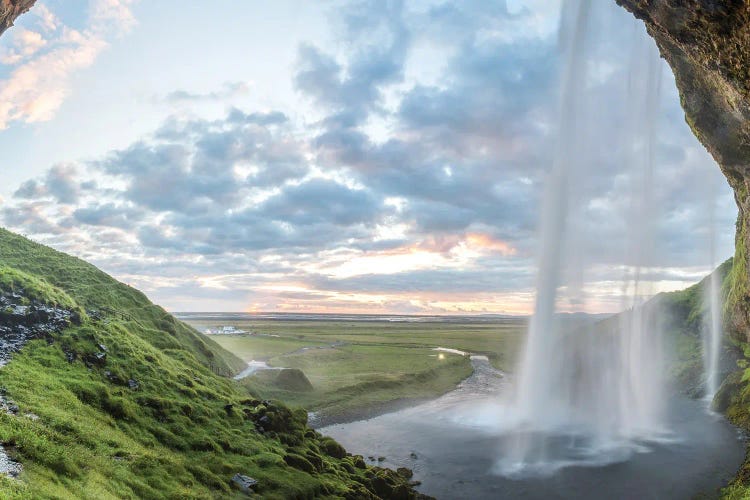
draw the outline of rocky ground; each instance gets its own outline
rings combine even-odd
[[[51,306],[35,300],[30,300],[24,296],[22,289],[17,291],[0,293],[0,367],[5,366],[10,360],[13,354],[19,350],[31,339],[44,338],[60,331],[72,323],[80,323],[80,318],[76,312],[59,307]],[[15,477],[19,475],[22,469],[21,464],[11,459],[3,446],[0,444],[0,473]],[[6,397],[4,388],[0,388],[0,411],[14,415],[19,414],[19,408],[14,402]],[[32,419],[38,418],[33,413],[24,415]]]
[[[19,351],[30,339],[42,338],[59,332],[72,323],[80,323],[80,318],[76,312],[59,307],[51,306],[35,300],[30,300],[25,297],[22,290],[11,292],[0,293],[0,367],[4,366],[10,359],[13,353]]]

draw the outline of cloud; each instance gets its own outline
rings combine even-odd
[[[0,63],[7,65],[11,65],[16,64],[33,55],[46,46],[48,42],[43,37],[40,33],[35,31],[20,28],[12,32],[12,48],[0,52]]]
[[[353,189],[333,181],[317,178],[284,189],[278,194],[269,198],[259,206],[259,211],[267,217],[297,226],[305,226],[323,223],[330,223],[346,227],[358,224],[372,225],[385,212],[382,201],[366,189]]]
[[[44,179],[40,180],[31,179],[23,183],[14,193],[14,197],[24,199],[35,199],[49,196],[53,198],[58,202],[62,204],[74,204],[78,201],[79,193],[81,188],[77,179],[78,172],[75,165],[67,164],[59,164],[49,169]]]
[[[278,112],[245,114],[233,108],[222,122],[199,120],[184,122],[171,119],[151,137],[135,143],[125,149],[111,152],[105,159],[92,163],[96,169],[117,177],[125,182],[125,190],[120,196],[138,205],[156,211],[195,214],[237,205],[240,201],[267,188],[307,174],[308,166],[302,155],[302,146],[284,125],[287,120],[285,114]]]
[[[51,235],[59,235],[67,232],[54,217],[50,217],[47,212],[48,204],[44,202],[34,201],[32,202],[25,202],[9,206],[3,207],[2,212],[4,223],[12,227],[17,227],[23,229],[24,234]]]
[[[345,65],[339,64],[333,56],[310,44],[303,44],[299,49],[297,70],[294,77],[295,86],[320,105],[328,108],[334,113],[326,119],[330,123],[336,122],[345,127],[349,127],[362,121],[370,111],[378,110],[382,103],[383,96],[382,91],[383,86],[400,82],[403,77],[403,65],[410,37],[409,31],[404,23],[403,16],[404,6],[401,0],[372,1],[356,2],[344,8],[344,31],[348,43],[356,47]]]
[[[185,90],[176,90],[166,95],[165,100],[171,103],[185,103],[209,101],[216,101],[231,100],[246,95],[250,94],[251,85],[246,82],[226,82],[223,87],[219,90],[203,93],[190,92]]]
[[[91,3],[88,24],[82,29],[75,29],[65,25],[44,5],[35,6],[37,32],[23,28],[13,35],[13,47],[0,56],[4,64],[10,64],[12,68],[8,77],[0,82],[0,129],[6,129],[11,122],[18,121],[32,123],[51,120],[70,92],[70,81],[75,72],[91,66],[101,52],[105,49],[112,34],[124,32],[132,26],[135,21],[130,10],[131,0],[96,0]]]
[[[95,226],[100,226],[125,229],[127,230],[132,228],[144,217],[145,213],[142,209],[129,205],[117,204],[110,202],[103,204],[94,204],[76,209],[72,215],[77,223]]]

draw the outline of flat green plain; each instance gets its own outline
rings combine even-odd
[[[258,372],[242,381],[264,397],[276,399],[316,412],[322,424],[361,418],[406,404],[436,397],[451,390],[472,372],[469,356],[434,349],[439,347],[488,356],[494,366],[502,371],[512,371],[525,334],[525,319],[509,318],[451,321],[372,321],[253,319],[191,319],[187,322],[200,330],[222,326],[231,326],[249,333],[236,335],[211,335],[212,339],[230,352],[246,361],[266,361],[271,367],[299,369],[313,385],[313,391],[292,391],[274,384],[270,373]]]

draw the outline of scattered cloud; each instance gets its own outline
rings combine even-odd
[[[230,101],[249,94],[251,90],[251,83],[245,82],[226,82],[221,89],[203,93],[195,92],[191,92],[184,90],[176,90],[168,94],[164,99],[170,103],[189,103],[209,101]]]
[[[249,83],[229,82],[212,91],[176,90],[163,98],[170,103],[218,102],[232,106],[220,118],[178,114],[167,117],[159,128],[124,147],[78,163],[54,165],[45,175],[24,182],[2,206],[3,223],[96,263],[175,309],[198,307],[220,309],[390,312],[527,312],[532,303],[539,206],[554,153],[559,62],[553,25],[532,6],[510,12],[504,3],[367,1],[346,4],[334,13],[336,44],[301,44],[290,80],[313,111],[302,117],[283,109],[240,109],[235,101],[250,92]],[[659,117],[655,209],[661,217],[656,230],[657,248],[647,276],[658,287],[687,285],[708,269],[711,225],[701,201],[729,193],[720,173],[684,123],[675,90],[664,92]],[[128,2],[101,1],[91,10],[89,27],[77,31],[64,26],[47,9],[38,10],[41,45],[32,38],[10,45],[20,59],[8,80],[0,84],[0,126],[14,120],[31,122],[52,115],[62,101],[71,72],[90,63],[106,45],[112,26],[127,30],[133,21]],[[627,214],[633,203],[634,170],[623,160],[625,144],[612,128],[592,131],[592,146],[581,153],[601,168],[576,181],[584,208],[575,228],[582,254],[590,261],[585,289],[593,311],[618,309],[622,278],[629,274]],[[613,20],[603,26],[593,59],[603,69],[590,85],[592,109],[607,123],[620,124],[627,107],[627,60],[621,53],[633,31],[630,16],[611,5]],[[735,212],[729,195],[716,208],[717,228],[731,228]],[[424,46],[435,47],[439,63],[419,57]],[[732,234],[721,234],[718,247],[730,249]]]

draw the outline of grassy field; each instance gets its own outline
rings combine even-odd
[[[245,360],[266,361],[270,366],[299,369],[313,385],[313,391],[291,390],[274,382],[272,374],[260,372],[248,378],[245,383],[263,394],[317,412],[325,422],[361,417],[392,406],[396,403],[434,397],[451,390],[472,372],[469,356],[433,350],[439,347],[487,355],[496,367],[505,371],[512,370],[525,332],[525,322],[520,319],[466,319],[459,321],[397,321],[301,320],[236,318],[223,320],[189,318],[190,324],[200,330],[230,325],[251,333],[239,335],[211,335],[212,339],[228,351]]]

